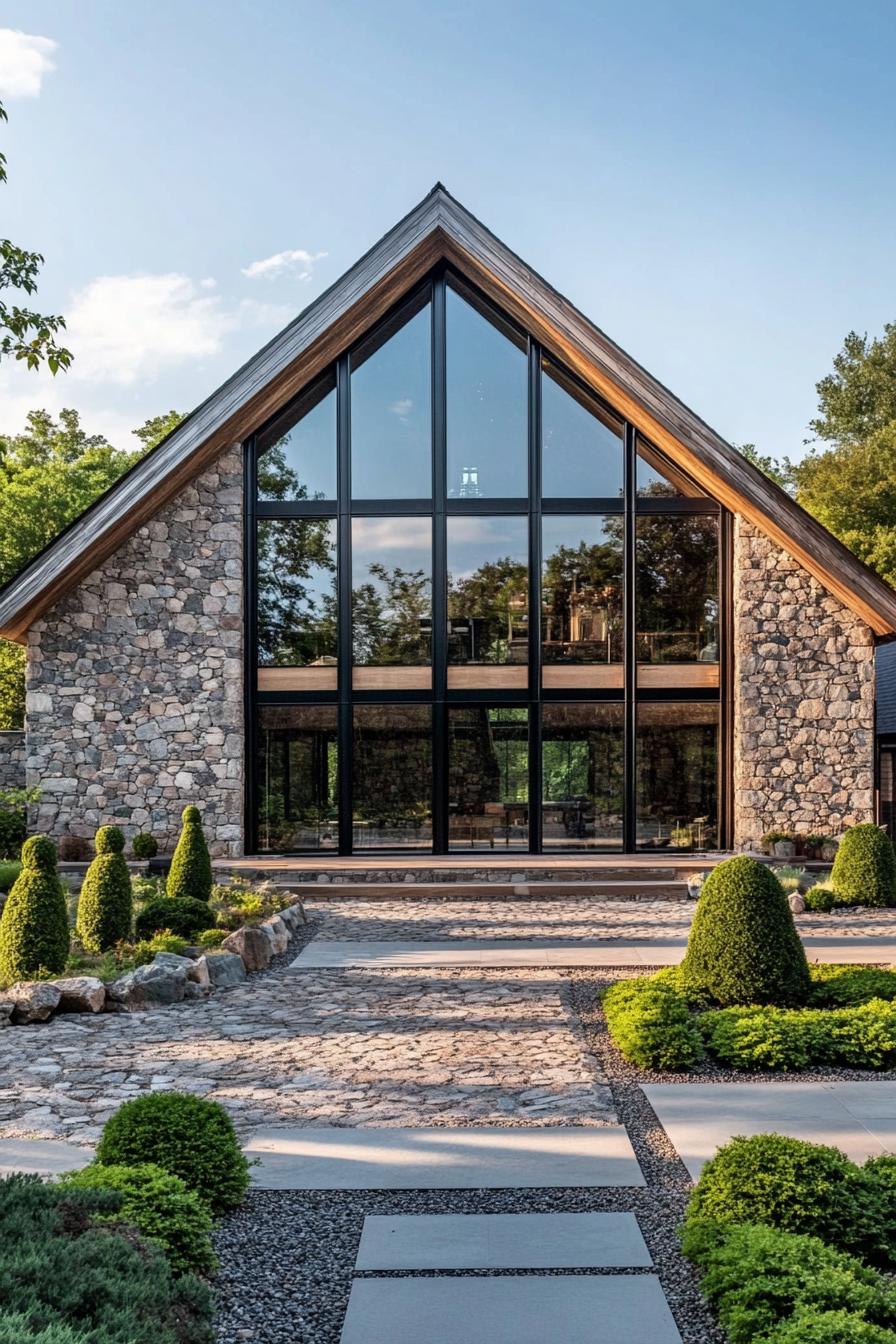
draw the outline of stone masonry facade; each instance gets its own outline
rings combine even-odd
[[[25,735],[22,730],[0,731],[0,791],[22,788],[25,786]]]
[[[129,838],[141,830],[152,832],[164,853],[174,845],[184,805],[198,805],[213,855],[234,856],[242,852],[244,791],[242,466],[239,448],[228,450],[29,630],[27,692],[27,782],[42,789],[32,826],[57,838],[66,833],[90,837],[101,823],[119,823]]]
[[[735,727],[734,758],[734,811],[736,848],[754,848],[763,833],[772,829],[836,834],[849,825],[874,819],[874,645],[872,631],[828,592],[795,560],[740,516],[735,525],[734,567]]]

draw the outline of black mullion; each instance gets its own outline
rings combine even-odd
[[[733,687],[733,516],[728,510],[721,510],[719,540],[719,689],[720,711],[718,760],[719,816],[718,845],[725,850],[733,846],[734,794],[733,769]]]
[[[623,847],[625,852],[634,852],[636,845],[636,725],[637,647],[635,571],[636,537],[636,464],[635,435],[633,427],[627,421],[624,431],[625,459],[624,568],[624,678],[625,700],[624,753],[624,814]]]
[[[256,440],[254,435],[245,440],[243,451],[244,513],[244,695],[244,852],[253,853],[258,852],[256,763],[258,755],[256,739],[257,727],[256,701],[257,685],[257,600],[256,471]]]
[[[338,740],[337,757],[339,854],[350,854],[352,850],[352,765],[353,749],[352,682],[352,626],[351,513],[350,394],[350,373],[348,355],[343,355],[337,363],[337,487],[338,503],[337,526],[338,543],[337,562],[337,654],[338,676]]]
[[[433,759],[433,853],[438,854],[448,853],[448,817],[447,666],[447,440],[445,291],[444,274],[434,280],[432,298],[432,389],[433,481],[432,632],[433,692],[432,721]]]
[[[529,850],[536,855],[542,852],[542,793],[541,710],[541,575],[542,553],[541,520],[541,454],[540,450],[541,388],[540,378],[541,352],[537,344],[530,339],[528,367],[529,535],[529,634],[528,645],[529,667],[529,760],[528,783]]]

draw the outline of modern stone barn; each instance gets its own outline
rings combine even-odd
[[[896,594],[514,254],[440,186],[0,591],[0,634],[28,645],[25,774],[42,792],[33,822],[51,835],[86,834],[108,821],[172,844],[185,803],[196,803],[216,855],[351,853],[683,853],[755,846],[768,829],[830,834],[875,816],[875,646],[896,634]]]

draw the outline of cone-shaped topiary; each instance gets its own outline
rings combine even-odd
[[[212,889],[212,873],[210,857],[200,822],[200,814],[196,806],[187,806],[182,813],[183,827],[173,857],[167,880],[167,894],[169,898],[187,898],[209,902]]]
[[[94,841],[96,856],[90,865],[82,885],[78,906],[76,931],[85,949],[92,953],[104,952],[130,936],[133,912],[131,878],[123,856],[124,838],[122,831],[116,826],[103,826],[97,830]]]
[[[32,978],[42,971],[57,974],[64,970],[69,951],[70,942],[65,891],[58,875],[56,849],[49,837],[38,835],[27,839],[22,848],[22,870],[12,887],[0,918],[0,982],[9,983]]]
[[[770,869],[749,856],[737,856],[718,865],[704,883],[692,925],[686,955],[680,971],[680,983],[685,994],[703,993],[722,1006],[756,1004],[799,1005],[806,1001],[811,986],[807,962],[783,889]]]
[[[838,847],[831,875],[831,885],[839,900],[846,904],[884,907],[896,905],[896,855],[890,838],[875,823],[865,823],[853,827],[846,831]]]

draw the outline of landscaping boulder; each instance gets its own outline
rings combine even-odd
[[[238,954],[242,959],[247,971],[257,971],[268,968],[273,955],[273,946],[271,938],[261,928],[244,927],[228,935],[222,945],[224,950]]]
[[[793,914],[800,914],[805,912],[806,908],[806,904],[803,895],[798,892],[791,892],[788,897],[788,904]]]
[[[58,1007],[62,994],[53,982],[45,981],[21,981],[10,986],[4,993],[14,1004],[12,1018],[15,1023],[26,1024],[46,1021]]]
[[[291,931],[295,931],[299,926],[307,922],[303,906],[300,900],[296,899],[294,902],[279,912],[280,917]]]
[[[10,1025],[15,1005],[11,1000],[0,1000],[0,1028]]]
[[[279,955],[286,951],[290,941],[291,934],[285,923],[279,915],[275,915],[262,922],[259,927],[271,941],[273,956]]]
[[[184,999],[187,976],[183,967],[160,964],[155,961],[147,965],[140,966],[124,974],[109,987],[108,994],[110,1000],[121,1005],[126,1011],[139,1011],[152,1006],[179,1002]]]
[[[57,980],[53,982],[61,995],[57,1011],[64,1013],[94,1013],[101,1012],[105,1004],[106,994],[105,986],[99,978],[90,976],[78,976]]]
[[[208,986],[202,986],[196,982],[188,979],[184,987],[184,1000],[197,1000],[206,997],[208,990]]]
[[[241,956],[237,953],[224,951],[201,956],[196,963],[197,967],[202,967],[212,986],[217,987],[230,987],[246,980],[246,968]]]

